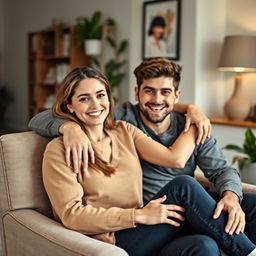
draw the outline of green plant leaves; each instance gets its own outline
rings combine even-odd
[[[235,156],[232,161],[232,163],[233,163],[237,162],[240,170],[242,170],[245,165],[249,163],[253,163],[256,162],[256,138],[251,129],[249,128],[247,128],[245,132],[245,135],[244,142],[242,146],[243,147],[232,144],[229,144],[224,147],[223,148],[223,149],[236,151],[236,152],[244,154],[246,156]]]

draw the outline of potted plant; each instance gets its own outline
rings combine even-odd
[[[5,85],[4,85],[0,87],[0,121],[3,121],[4,119],[5,113],[9,104],[13,101],[13,96],[11,92],[9,91]]]
[[[243,155],[236,156],[233,158],[232,163],[233,163],[237,162],[238,164],[239,169],[241,173],[243,181],[254,184],[256,184],[256,138],[251,129],[247,128],[246,132],[245,130],[245,135],[244,142],[242,146],[238,146],[233,144],[229,144],[224,147],[223,149],[236,151],[237,152],[242,154]]]
[[[114,21],[111,19],[107,19],[106,22],[102,22],[102,13],[99,11],[95,11],[97,12],[93,13],[90,19],[86,17],[79,17],[76,19],[75,30],[75,39],[79,45],[85,44],[85,50],[87,55],[98,55],[101,51],[101,39],[103,26],[104,24],[113,25]]]
[[[125,72],[123,68],[127,61],[125,60],[119,60],[121,59],[121,55],[126,51],[128,45],[128,41],[126,40],[122,40],[119,44],[114,41],[111,37],[107,37],[107,40],[110,46],[113,50],[114,52],[114,56],[107,61],[104,67],[104,73],[108,80],[111,86],[112,91],[114,91],[120,84],[123,80],[125,76]],[[92,61],[94,65],[98,68],[100,68],[100,64],[98,59],[94,57],[95,58],[91,58]]]

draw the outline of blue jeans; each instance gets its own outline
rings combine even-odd
[[[247,256],[256,246],[245,234],[231,235],[225,233],[224,229],[227,222],[227,214],[223,212],[217,220],[212,218],[214,210],[216,206],[216,202],[196,180],[190,176],[184,175],[176,178],[171,181],[154,196],[153,200],[167,194],[166,204],[174,204],[183,206],[185,209],[185,217],[186,221],[182,222],[180,227],[175,227],[167,224],[149,225],[138,224],[136,228],[127,229],[115,232],[116,238],[116,245],[127,251],[130,256],[158,256],[198,255],[220,255],[218,247],[222,249],[227,254],[234,256]],[[193,234],[186,237],[184,234],[189,234],[188,230]]]

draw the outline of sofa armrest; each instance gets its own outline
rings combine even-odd
[[[18,255],[21,250],[23,255],[30,256],[34,255],[41,256],[47,255],[62,256],[91,256],[89,255],[98,256],[128,256],[128,254],[122,249],[116,246],[96,240],[80,233],[66,228],[59,223],[33,210],[23,209],[25,210],[19,210],[6,213],[2,218],[2,225],[4,226],[3,241],[3,250],[6,255]]]
[[[215,189],[213,184],[205,178],[203,173],[201,171],[197,170],[195,173],[195,177],[202,185],[202,186],[210,188],[211,191],[214,191]],[[242,188],[243,192],[255,192],[256,194],[256,185],[246,183],[242,182]]]

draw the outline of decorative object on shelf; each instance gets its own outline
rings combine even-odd
[[[225,36],[224,43],[222,49],[219,65],[219,71],[230,71],[236,73],[235,80],[235,86],[234,91],[230,99],[226,102],[224,107],[224,111],[228,119],[233,120],[244,120],[248,117],[250,110],[251,105],[249,100],[245,97],[242,91],[242,73],[251,72],[256,72],[256,36],[244,36],[237,35],[233,36]]]
[[[256,184],[256,138],[251,129],[247,128],[248,129],[245,131],[245,135],[244,142],[242,146],[243,147],[232,144],[230,144],[226,145],[223,149],[236,151],[237,152],[243,154],[242,156],[235,156],[233,159],[232,163],[238,162],[237,163],[242,176],[242,180],[245,182],[251,183],[252,184]]]
[[[54,84],[56,81],[56,72],[55,67],[49,67],[48,72],[47,70],[46,76],[44,80],[44,83],[47,84]]]
[[[4,85],[0,87],[0,121],[3,121],[5,117],[5,114],[8,106],[12,101],[13,103],[14,98],[12,92],[8,90],[7,86]]]
[[[50,109],[53,105],[55,101],[55,97],[56,98],[54,94],[50,94],[46,99],[46,100],[43,107],[45,108],[43,109]]]
[[[79,17],[76,19],[75,32],[75,38],[78,44],[80,45],[85,44],[85,51],[87,55],[99,55],[101,52],[101,41],[103,25],[105,24],[108,25],[114,25],[114,21],[112,19],[108,19],[104,22],[101,21],[102,15],[101,11],[96,11],[96,12],[92,14],[91,19],[90,19],[86,17]]]

